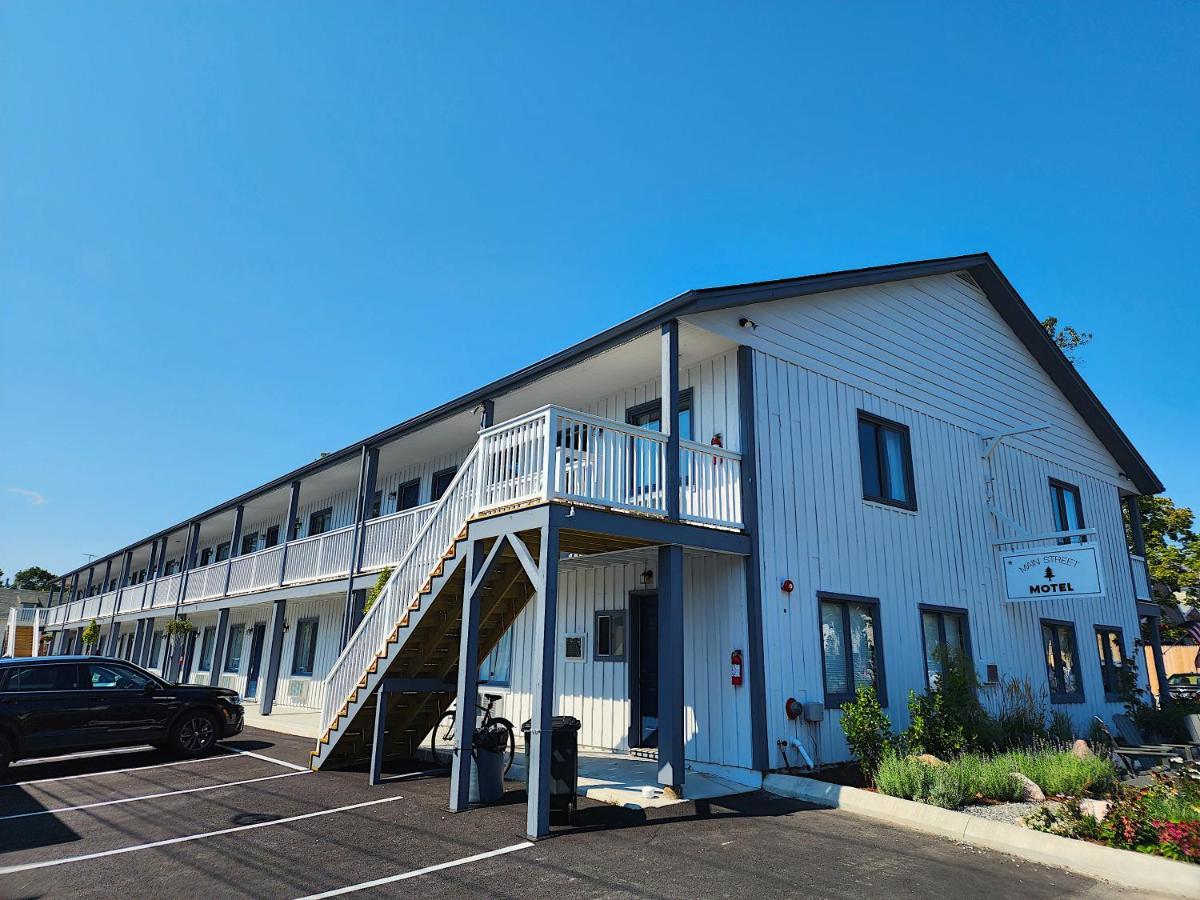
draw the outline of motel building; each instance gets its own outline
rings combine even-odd
[[[687,797],[689,780],[707,773],[752,786],[769,770],[847,760],[838,707],[861,685],[875,685],[896,727],[907,725],[906,696],[936,678],[935,649],[946,644],[967,654],[992,705],[1008,679],[1026,679],[1084,735],[1092,717],[1118,713],[1117,672],[1133,655],[1141,616],[1154,615],[1137,518],[1127,534],[1124,513],[1162,484],[988,255],[983,254],[686,292],[582,343],[143,538],[64,576],[38,628],[52,635],[51,652],[79,652],[83,628],[98,622],[99,651],[135,661],[172,679],[236,688],[260,721],[305,710],[319,732],[311,761],[316,768],[415,756],[447,708],[470,709],[479,690],[500,694],[499,715],[531,724],[529,835],[548,833],[550,716],[576,716],[584,752],[656,758],[659,784]],[[470,755],[459,752],[451,779],[451,809],[465,808]],[[165,626],[184,617],[195,629],[173,641]],[[365,614],[367,593],[387,569],[386,583]]]

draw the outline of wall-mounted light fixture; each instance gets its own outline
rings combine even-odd
[[[641,574],[640,578],[644,586],[648,587],[653,582],[654,574],[652,570],[646,569]]]
[[[757,328],[757,324],[748,318],[747,317],[740,318],[738,323],[740,327],[745,329],[754,330]]]

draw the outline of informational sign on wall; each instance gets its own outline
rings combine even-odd
[[[1058,546],[1000,554],[1007,602],[1027,602],[1048,599],[1061,599],[1094,597],[1104,595],[1104,587],[1100,565],[1099,548],[1094,542]]]

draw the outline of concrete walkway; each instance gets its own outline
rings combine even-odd
[[[269,717],[262,715],[258,703],[247,703],[244,708],[246,726],[288,735],[317,739],[320,733],[320,711],[313,709],[275,705]]]

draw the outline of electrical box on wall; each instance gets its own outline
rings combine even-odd
[[[810,701],[803,704],[803,712],[804,720],[809,723],[818,723],[823,721],[824,715],[824,703],[817,701]]]

